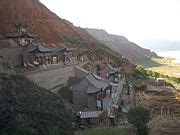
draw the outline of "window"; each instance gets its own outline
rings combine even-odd
[[[102,101],[101,100],[97,100],[96,103],[96,104],[98,108],[102,108]]]
[[[111,96],[110,94],[111,94],[110,90],[106,90],[106,96],[107,98]]]
[[[52,62],[53,64],[57,64],[57,57],[53,56],[52,58]]]

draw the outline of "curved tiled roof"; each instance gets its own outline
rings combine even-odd
[[[91,84],[96,88],[100,88],[98,89],[103,88],[104,88],[108,86],[109,84],[106,82],[105,81],[96,79],[93,74],[89,74],[91,75],[86,76],[86,78],[89,82]]]
[[[107,72],[111,74],[115,73],[121,70],[119,69],[121,68],[116,68],[112,67],[109,63],[105,68],[104,70],[100,71],[100,73],[107,73]]]
[[[94,87],[93,85],[89,85],[87,89],[86,93],[91,94],[92,93],[96,93],[100,91],[102,89]]]
[[[91,93],[95,93],[99,91],[103,88],[103,89],[107,87],[109,84],[110,83],[103,81],[105,80],[99,80],[96,78],[95,78],[93,74],[90,74],[84,78],[80,83],[75,85],[74,87],[73,85],[73,90],[78,91],[85,91],[89,94]]]
[[[30,44],[26,50],[26,51],[31,53],[32,52],[36,50],[40,50],[38,51],[43,52],[45,53],[48,52],[52,52],[53,50],[49,48],[44,46],[42,43],[38,42],[32,42],[34,43]]]

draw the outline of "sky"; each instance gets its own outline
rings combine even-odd
[[[180,0],[39,0],[61,18],[65,19],[71,22],[76,26],[79,26],[85,28],[97,28],[106,30],[108,33],[113,34],[122,35],[126,37],[133,42],[140,43],[148,39],[157,39],[176,40],[180,40]]]

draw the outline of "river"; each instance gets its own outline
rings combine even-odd
[[[175,58],[177,60],[173,60],[172,63],[175,63],[180,64],[180,50],[176,50],[178,51],[154,51],[156,52],[158,56],[167,57]]]

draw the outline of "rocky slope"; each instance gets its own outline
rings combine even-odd
[[[146,49],[143,48],[134,43],[130,42],[129,40],[122,36],[115,35],[109,34],[105,31],[104,30],[92,29],[87,29],[88,33],[92,35],[93,37],[103,44],[104,44],[111,49],[121,54],[131,60],[136,62],[137,61],[144,59],[146,59],[148,56],[155,55],[157,54],[151,52],[150,50]]]

